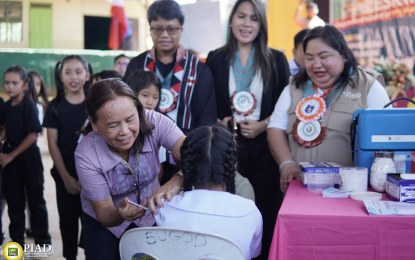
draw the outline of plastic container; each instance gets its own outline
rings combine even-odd
[[[373,192],[352,192],[350,195],[350,197],[351,199],[360,201],[369,200],[378,201],[382,199],[382,195],[381,193]]]
[[[308,191],[313,192],[320,193],[324,190],[331,187],[334,187],[336,173],[306,173]]]
[[[339,174],[341,179],[340,188],[342,190],[353,192],[362,192],[367,191],[368,177],[368,169],[364,167],[345,167],[339,169]]]

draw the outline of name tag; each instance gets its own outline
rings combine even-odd
[[[349,91],[345,92],[343,92],[341,96],[343,97],[344,96],[348,98],[354,99],[358,99],[361,98],[361,94],[360,92],[356,93],[353,93]]]

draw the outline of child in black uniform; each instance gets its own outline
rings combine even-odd
[[[55,79],[57,90],[57,94],[54,100],[50,102],[46,110],[43,126],[47,129],[48,144],[50,153],[54,163],[51,173],[55,181],[57,203],[60,220],[60,229],[62,238],[63,252],[63,256],[67,259],[76,259],[78,243],[79,221],[82,215],[82,209],[80,197],[81,186],[76,173],[74,155],[77,145],[78,138],[77,133],[85,123],[87,116],[85,109],[85,98],[84,89],[87,87],[89,78],[92,73],[92,69],[84,57],[76,55],[72,55],[64,58],[62,62],[58,62],[55,67]],[[82,237],[79,244],[82,245]]]
[[[37,135],[42,129],[38,119],[37,111],[35,103],[37,99],[33,82],[33,79],[29,76],[24,68],[20,66],[12,66],[5,71],[4,78],[4,88],[10,99],[6,102],[5,109],[5,133],[2,133],[1,140],[7,139],[3,149],[3,154],[0,155],[0,163],[4,168],[3,174],[4,190],[8,206],[8,210],[10,221],[9,231],[11,239],[23,246],[24,244],[25,220],[25,186],[26,188],[30,214],[30,221],[33,225],[32,230],[34,238],[36,244],[51,244],[51,238],[48,232],[48,218],[45,200],[43,194],[43,185],[44,181],[43,172],[43,167],[39,149],[36,144]]]
[[[4,129],[4,119],[5,103],[3,99],[3,98],[0,97],[0,133],[3,133]],[[2,223],[2,219],[1,218],[3,214],[3,200],[0,204],[0,213],[1,211],[0,218],[0,232],[1,230],[0,239],[0,245],[4,244],[3,243],[3,239],[5,238],[5,234]],[[2,186],[2,175],[3,169],[0,165],[0,194],[2,194],[1,188]],[[4,145],[0,144],[0,153],[2,149],[2,146]],[[6,204],[5,201],[4,204]]]

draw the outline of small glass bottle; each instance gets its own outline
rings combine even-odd
[[[386,178],[388,173],[396,173],[396,166],[394,160],[393,161],[394,156],[394,152],[375,152],[373,157],[375,157],[371,167],[370,176],[370,184],[373,189],[378,192],[385,192],[386,188]]]

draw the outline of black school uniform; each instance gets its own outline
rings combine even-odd
[[[77,146],[79,137],[76,133],[84,124],[87,118],[85,107],[85,101],[79,104],[72,104],[67,101],[65,97],[62,98],[57,106],[57,114],[53,114],[51,104],[47,107],[44,119],[43,127],[57,129],[58,133],[58,138],[57,145],[60,151],[66,168],[70,175],[78,180],[75,164],[74,154]],[[63,245],[63,256],[67,259],[76,259],[78,243],[79,220],[82,216],[82,207],[80,198],[80,194],[74,195],[68,193],[61,177],[55,165],[51,170],[51,174],[55,180],[57,197],[57,203],[60,220],[60,227]],[[80,243],[82,244],[82,235]]]
[[[263,217],[263,227],[262,250],[261,255],[255,259],[268,259],[268,255],[271,243],[278,211],[282,203],[282,194],[280,191],[278,166],[270,152],[267,140],[267,133],[263,132],[253,139],[244,137],[238,130],[237,142],[239,146],[238,153],[238,170],[240,174],[248,179],[254,188],[255,196],[255,202]],[[272,57],[272,66],[271,76],[269,82],[264,82],[264,90],[263,90],[259,121],[264,120],[271,115],[278,99],[285,86],[288,85],[290,70],[285,55],[277,50],[271,49]],[[218,50],[209,53],[206,62],[212,72],[215,81],[218,116],[220,120],[233,114],[231,107],[229,85],[229,79],[230,75],[229,70],[230,63],[226,61],[226,55]]]
[[[31,146],[20,154],[4,168],[3,175],[3,186],[8,206],[8,210],[10,221],[9,231],[11,239],[23,246],[24,242],[25,222],[25,187],[27,192],[27,196],[30,213],[30,221],[34,238],[36,244],[51,244],[51,238],[48,232],[48,218],[45,200],[43,194],[43,186],[44,182],[43,169],[40,152],[35,141]],[[6,143],[3,149],[3,153],[11,153],[29,134],[34,132],[39,133],[42,129],[38,119],[36,106],[33,100],[29,99],[25,99],[19,104],[13,107],[10,100],[5,103],[5,115]]]
[[[0,97],[0,126],[4,126],[4,119],[5,103],[3,99],[3,98]],[[2,184],[2,175],[3,169],[0,165],[0,194],[2,194],[2,188],[1,190]],[[3,242],[3,235],[0,235],[0,246]],[[0,218],[0,230],[2,230],[2,221]],[[2,206],[0,202],[0,213],[2,210]]]

